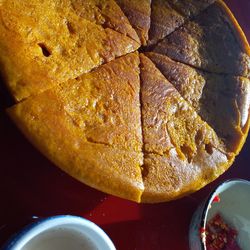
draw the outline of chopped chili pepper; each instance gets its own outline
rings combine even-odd
[[[213,201],[211,202],[216,203],[220,202],[220,197],[217,195],[216,195],[213,200]]]
[[[232,228],[227,224],[224,221],[220,214],[216,214],[207,224],[206,231],[206,244],[207,250],[240,250],[240,248],[238,245],[236,240],[238,233],[234,228]]]
[[[201,234],[206,232],[206,229],[203,227],[201,227],[200,230],[199,230]]]

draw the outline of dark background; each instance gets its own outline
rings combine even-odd
[[[12,103],[4,86],[0,83],[0,204],[0,246],[14,232],[33,220],[32,216],[43,217],[60,214],[72,214],[82,216],[100,225],[109,235],[118,249],[156,250],[160,249],[181,250],[188,250],[188,229],[191,217],[201,200],[205,198],[214,187],[224,180],[230,178],[242,178],[250,180],[250,137],[247,141],[242,151],[231,168],[227,172],[214,182],[196,193],[180,200],[166,203],[151,205],[138,204],[108,195],[90,188],[76,181],[59,170],[36,150],[21,134],[5,114],[5,108]],[[250,0],[228,0],[227,3],[235,15],[250,41]]]

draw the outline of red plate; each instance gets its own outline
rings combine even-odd
[[[0,245],[14,232],[33,220],[31,216],[45,217],[60,214],[70,214],[82,216],[100,225],[109,235],[118,249],[156,250],[160,249],[181,250],[188,249],[188,228],[192,214],[198,205],[217,184],[228,178],[242,178],[250,180],[250,137],[247,141],[242,151],[231,168],[220,178],[197,193],[177,201],[159,204],[149,205],[138,204],[108,195],[90,188],[78,182],[55,167],[34,148],[26,140],[3,112],[3,107],[8,101],[4,94],[5,90],[1,89],[2,93],[0,97],[1,106],[0,115],[0,154],[1,158],[0,175]],[[250,0],[228,0],[227,2],[250,40]]]

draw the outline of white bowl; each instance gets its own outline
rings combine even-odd
[[[224,182],[217,187],[209,196],[199,207],[194,214],[190,225],[189,236],[189,244],[191,250],[206,250],[205,237],[201,235],[200,228],[206,228],[206,224],[214,215],[218,213],[222,215],[229,224],[233,226],[238,232],[237,241],[242,250],[249,250],[250,242],[250,182],[245,180],[237,179],[233,179]],[[218,195],[220,198],[220,203],[213,203],[214,198]]]
[[[5,250],[28,250],[34,249],[38,250],[47,249],[59,250],[68,249],[79,249],[78,245],[81,244],[81,246],[87,244],[92,247],[89,249],[111,250],[115,250],[115,247],[110,239],[102,229],[92,222],[88,220],[84,219],[80,217],[68,215],[63,215],[59,216],[55,216],[40,220],[27,226],[19,233],[10,239],[7,243],[2,249]]]

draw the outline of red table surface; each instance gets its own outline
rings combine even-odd
[[[160,249],[183,250],[188,249],[188,230],[191,217],[200,202],[210,193],[212,189],[225,179],[232,178],[242,178],[250,180],[250,137],[247,141],[242,151],[231,168],[217,180],[194,194],[176,201],[158,204],[138,204],[108,195],[88,187],[65,174],[57,168],[35,149],[21,134],[5,114],[4,109],[9,102],[5,89],[1,83],[0,97],[1,108],[0,113],[0,154],[1,158],[0,165],[0,247],[13,232],[32,221],[32,216],[44,217],[61,214],[79,215],[96,223],[103,228],[110,237],[118,249],[156,250]],[[227,2],[250,40],[250,0],[228,0]]]

